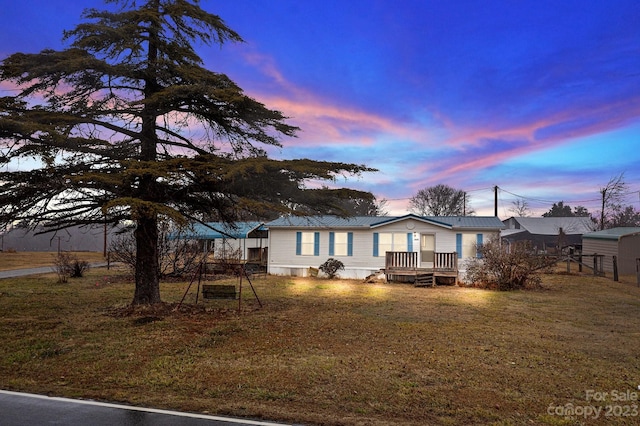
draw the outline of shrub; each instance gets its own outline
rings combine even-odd
[[[535,273],[542,269],[548,268],[555,264],[557,260],[554,256],[540,255],[536,254],[530,242],[524,241],[514,243],[503,247],[499,238],[494,238],[477,248],[481,257],[468,260],[465,280],[475,287],[486,288],[494,288],[500,290],[511,290],[538,287],[542,279]]]
[[[330,258],[321,265],[320,265],[318,269],[328,276],[329,280],[335,278],[339,270],[344,270],[344,264],[339,260]]]
[[[84,260],[79,260],[77,257],[66,252],[59,252],[54,262],[55,270],[58,276],[59,282],[66,283],[69,277],[74,278],[79,278],[83,276],[85,271],[89,268],[89,263]]]

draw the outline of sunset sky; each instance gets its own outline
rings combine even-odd
[[[388,200],[387,209],[391,214],[407,214],[409,198],[425,187],[443,183],[469,192],[472,208],[480,215],[493,215],[494,185],[499,187],[499,217],[512,217],[511,204],[521,196],[538,216],[560,200],[572,206],[583,205],[593,212],[599,209],[599,189],[622,172],[629,187],[627,203],[640,210],[640,2],[636,0],[501,0],[450,1],[420,0],[202,0],[203,8],[222,17],[247,43],[198,48],[208,69],[226,73],[251,96],[290,117],[290,123],[302,128],[297,138],[283,140],[283,148],[269,151],[274,158],[305,158],[366,164],[379,172],[339,181],[337,185],[366,190]],[[35,0],[1,0],[0,60],[17,51],[34,53],[46,48],[63,49],[62,31],[78,24],[82,10],[88,7],[105,8],[101,0]],[[0,86],[0,96],[8,92]]]

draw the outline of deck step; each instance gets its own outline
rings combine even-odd
[[[421,274],[417,274],[416,277],[414,284],[417,287],[434,286],[435,284],[434,278],[434,274],[432,273],[425,273]]]

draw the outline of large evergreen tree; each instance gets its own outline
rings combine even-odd
[[[135,222],[136,262],[134,304],[160,303],[158,255],[158,221],[165,218],[186,222],[213,216],[229,222],[248,210],[253,214],[280,212],[321,213],[337,209],[341,198],[366,198],[371,194],[341,189],[305,189],[308,180],[331,180],[338,174],[371,171],[363,165],[305,160],[278,161],[267,158],[264,146],[279,145],[281,136],[293,136],[297,129],[286,123],[286,117],[244,94],[226,75],[206,70],[194,47],[196,43],[219,44],[243,40],[217,16],[201,9],[198,0],[105,0],[115,6],[108,11],[86,10],[83,23],[64,35],[71,45],[63,51],[46,50],[35,54],[15,53],[0,63],[0,81],[11,82],[18,88],[14,96],[0,98],[0,166],[0,223],[9,224],[18,221],[27,226],[45,225],[51,231],[78,224]]]

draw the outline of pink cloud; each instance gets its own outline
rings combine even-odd
[[[326,103],[311,96],[306,96],[302,99],[296,99],[264,95],[259,98],[271,108],[278,109],[291,118],[292,122],[302,128],[302,135],[306,143],[315,142],[324,144],[359,141],[364,144],[368,144],[374,141],[379,134],[391,134],[404,139],[425,139],[425,130],[416,129],[402,123],[397,123],[390,119],[353,108],[343,107]]]
[[[419,168],[419,173],[430,174],[429,182],[441,182],[460,173],[475,173],[483,169],[494,166],[516,157],[566,142],[571,139],[597,134],[615,129],[637,118],[640,114],[640,97],[636,97],[597,106],[568,109],[544,118],[517,126],[498,128],[494,127],[461,129],[454,128],[450,120],[443,120],[453,135],[442,143],[458,151],[459,155],[442,161],[437,172],[433,174],[433,164],[425,165]],[[491,147],[499,144],[499,147]]]
[[[400,138],[416,140],[424,140],[426,136],[425,129],[419,129],[406,123],[399,123],[387,118],[353,107],[340,106],[323,99],[319,96],[299,87],[287,80],[279,70],[273,59],[265,55],[253,52],[249,52],[244,55],[246,61],[256,68],[278,86],[277,94],[263,90],[256,90],[251,94],[270,108],[280,110],[290,118],[291,123],[301,128],[300,138],[304,138],[304,143],[338,144],[346,141],[366,145],[371,144],[379,134],[393,134]]]

